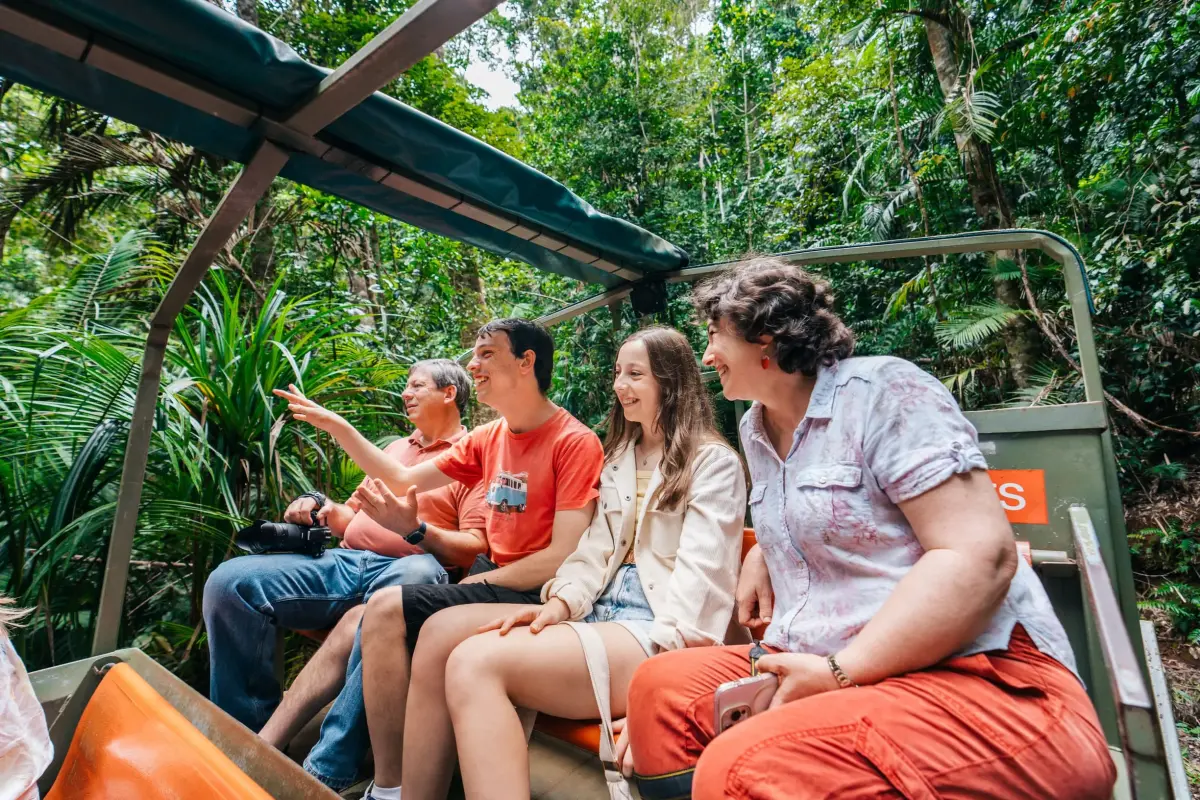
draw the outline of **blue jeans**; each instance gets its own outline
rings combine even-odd
[[[203,613],[208,634],[211,674],[209,699],[255,732],[263,726],[282,698],[274,667],[276,627],[297,630],[325,629],[335,624],[347,610],[364,602],[380,588],[404,584],[447,583],[448,575],[432,555],[420,554],[397,559],[365,551],[340,548],[326,551],[319,559],[293,553],[240,557],[222,563],[210,576],[204,590]],[[304,767],[332,788],[351,786],[369,743],[362,693],[361,645],[358,636],[348,664],[346,682],[322,726],[320,742],[311,751]]]

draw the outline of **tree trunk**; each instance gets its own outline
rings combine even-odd
[[[954,136],[975,211],[985,229],[1013,228],[1013,215],[999,178],[990,144],[971,133],[955,126]],[[966,91],[960,74],[959,45],[950,29],[935,21],[926,19],[925,24],[930,51],[944,99],[946,103]],[[1039,344],[1035,325],[1026,317],[1017,317],[1006,326],[1003,335],[1009,358],[1010,373],[1016,386],[1027,387],[1038,356]],[[1020,282],[1012,279],[996,281],[995,292],[997,299],[1013,308],[1025,308]],[[996,252],[995,259],[1017,262],[1018,252],[1005,250]]]
[[[361,270],[356,270],[349,260],[347,264],[347,278],[349,291],[358,298],[364,313],[359,322],[359,329],[364,330],[374,330],[376,326],[376,306],[370,287],[372,282],[369,276],[373,273],[378,275],[380,271],[380,260],[378,234],[374,224],[363,236],[363,249],[364,257],[360,262]]]
[[[258,5],[257,0],[237,0],[236,5],[237,16],[244,21],[256,27],[259,27]]]
[[[475,248],[464,244],[462,261],[450,269],[451,282],[455,295],[459,299],[463,322],[460,331],[460,346],[465,350],[473,349],[479,328],[489,320],[491,316],[486,304],[486,291],[481,274],[481,252]],[[498,417],[494,409],[481,403],[472,395],[469,408],[471,425],[478,426],[494,420]]]
[[[257,287],[262,288],[270,285],[275,279],[273,257],[276,245],[270,214],[273,204],[273,193],[269,187],[262,198],[256,203],[252,218],[256,227],[251,238],[250,251],[243,259],[243,263],[248,263],[248,272]],[[242,20],[258,28],[259,23],[258,6],[257,0],[236,0],[236,14]]]
[[[752,150],[750,128],[750,118],[751,114],[745,70],[746,70],[745,54],[743,45],[742,60],[742,92],[743,106],[742,110],[744,143],[746,164],[747,231],[747,248],[750,252],[754,251],[754,233],[755,215],[752,162]]]

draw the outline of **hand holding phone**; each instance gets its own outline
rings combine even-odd
[[[766,710],[779,686],[779,678],[773,674],[767,673],[721,684],[714,693],[714,728],[717,735],[738,723]]]

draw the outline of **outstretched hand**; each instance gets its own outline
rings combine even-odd
[[[272,390],[275,395],[288,401],[288,408],[294,419],[308,423],[321,430],[332,433],[338,428],[347,426],[346,421],[338,414],[325,408],[314,401],[305,397],[294,384],[289,384],[288,390],[278,389]]]
[[[405,536],[417,529],[419,524],[416,487],[410,487],[403,499],[392,492],[381,479],[365,479],[351,497],[351,501],[356,504],[363,513],[384,527],[401,536]]]
[[[528,626],[531,633],[535,635],[548,626],[560,623],[569,618],[570,612],[565,602],[556,597],[542,606],[527,606],[482,626],[478,630],[479,634],[496,629],[502,637],[515,627]]]

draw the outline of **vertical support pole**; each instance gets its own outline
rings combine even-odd
[[[177,315],[190,298],[217,255],[286,163],[288,153],[270,142],[264,142],[230,187],[195,242],[153,315],[143,357],[142,367],[124,459],[116,512],[108,549],[104,577],[94,631],[92,651],[96,656],[117,648],[133,541],[143,487],[166,345]]]
[[[1083,374],[1086,401],[1104,401],[1104,394],[1091,317],[1083,275],[1084,271],[1081,259],[1074,250],[1045,235],[1040,243],[1043,250],[1061,265],[1064,278],[1066,293],[1071,305],[1073,323],[1075,328],[1080,364]]]
[[[610,313],[614,343],[619,345],[620,334],[623,327],[623,307],[624,298],[620,298],[607,305]]]

